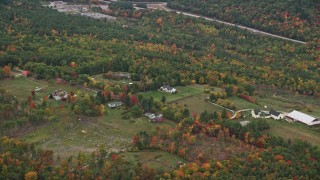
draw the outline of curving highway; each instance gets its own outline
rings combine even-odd
[[[212,18],[206,17],[204,16],[191,13],[184,12],[168,8],[167,5],[167,3],[160,3],[156,4],[155,3],[151,4],[148,4],[148,8],[151,9],[159,9],[167,11],[173,11],[179,14],[182,14],[187,16],[199,18],[203,18],[207,20],[212,21],[230,26],[236,27],[242,29],[249,31],[255,34],[259,34],[273,37],[289,41],[302,44],[306,44],[306,42],[301,41],[284,37],[282,36],[276,35],[259,30],[252,28],[247,27],[240,25],[219,20]]]

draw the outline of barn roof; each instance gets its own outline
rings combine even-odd
[[[295,110],[293,111],[286,116],[290,118],[291,118],[297,121],[299,121],[308,125],[311,125],[320,124],[320,121],[316,118],[301,112]]]

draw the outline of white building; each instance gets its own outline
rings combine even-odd
[[[112,102],[108,103],[108,107],[111,108],[113,108],[118,107],[122,105],[122,102],[120,101],[114,101],[116,102]]]
[[[163,85],[160,89],[168,93],[174,93],[178,91],[174,88],[168,85]]]
[[[294,121],[298,121],[302,123],[307,124],[309,126],[315,125],[319,125],[320,123],[320,119],[318,119],[316,118],[301,112],[295,110],[291,112],[285,116],[289,119],[293,120]]]
[[[270,110],[269,113],[271,115],[271,119],[272,118],[276,120],[283,119],[283,115],[279,112],[272,110]]]
[[[52,1],[54,2],[50,2],[50,5],[49,3],[48,7],[53,8],[57,7],[58,6],[62,6],[68,4],[66,2],[60,1]]]

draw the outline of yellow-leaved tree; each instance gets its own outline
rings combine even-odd
[[[25,174],[25,180],[37,180],[37,172],[31,171]]]

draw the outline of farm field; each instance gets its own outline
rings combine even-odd
[[[292,100],[285,100],[278,97],[268,97],[270,98],[255,97],[257,101],[261,107],[266,106],[268,106],[268,109],[273,109],[279,111],[287,112],[291,112],[293,110],[297,110],[305,113],[310,115],[320,117],[320,106],[318,105],[311,105],[312,112],[308,111],[308,110],[307,106],[301,103],[296,102]]]
[[[259,109],[268,110],[273,109],[277,111],[287,112],[291,112],[293,110],[297,110],[313,116],[320,117],[320,106],[316,104],[313,103],[314,99],[309,99],[309,102],[308,99],[309,97],[304,98],[304,103],[311,107],[312,112],[308,111],[308,110],[307,106],[302,103],[297,102],[291,97],[287,97],[291,99],[288,99],[284,98],[277,96],[278,97],[268,96],[263,97],[259,96],[255,96],[253,97],[257,100],[257,104],[251,103],[245,100],[235,96],[234,96],[230,98],[227,98],[232,101],[235,105],[237,110],[246,109]],[[303,95],[299,98],[303,99]],[[266,106],[267,108],[264,107]]]
[[[251,103],[247,101],[236,96],[234,96],[229,98],[234,104],[237,110],[246,109],[254,109],[258,108],[258,109],[262,107],[257,104]]]
[[[301,124],[297,122],[290,123],[285,121],[278,121],[271,119],[267,120],[270,125],[270,129],[263,132],[263,133],[268,134],[268,133],[272,135],[281,137],[285,139],[286,140],[290,139],[292,140],[299,139],[305,141],[307,141],[314,145],[318,145],[320,148],[320,127],[309,127],[303,124]]]
[[[206,110],[208,112],[212,112],[216,111],[218,112],[223,111],[223,109],[210,103],[205,101],[205,100],[208,95],[209,94],[202,93],[202,94],[194,96],[184,99],[181,100],[176,102],[178,104],[183,105],[181,106],[186,106],[189,110],[191,114],[194,113],[200,114]]]
[[[19,77],[19,78],[3,80],[0,81],[1,87],[2,88],[9,91],[11,93],[16,96],[19,100],[26,99],[36,87],[43,88],[47,87],[45,92],[40,92],[36,93],[38,97],[43,97],[41,96],[47,95],[55,90],[60,89],[61,89],[68,92],[73,91],[76,93],[80,90],[83,93],[93,94],[94,92],[74,86],[58,84],[54,83],[50,84],[46,81],[42,80],[36,80],[31,78]]]
[[[141,163],[142,165],[146,165],[155,169],[161,169],[167,171],[169,171],[175,169],[179,164],[187,162],[182,158],[180,157],[167,152],[157,151],[140,151],[138,152],[126,152],[121,154],[121,157],[125,160],[130,162]]]
[[[121,118],[121,114],[125,110],[120,108],[121,109],[108,109],[105,117],[91,118],[78,116],[65,110],[64,118],[61,118],[58,122],[52,123],[42,127],[37,128],[37,130],[31,132],[21,136],[21,138],[29,142],[35,143],[39,147],[47,149],[51,149],[58,155],[62,157],[67,157],[75,152],[92,152],[96,150],[100,147],[103,147],[108,150],[118,151],[129,146],[131,146],[132,138],[138,131],[145,131],[151,133],[158,126],[175,126],[175,123],[170,121],[166,121],[160,124],[154,123],[150,123],[147,118],[143,117],[126,120]]]
[[[48,100],[49,105],[56,106],[61,103],[65,104],[65,109],[56,109],[54,112],[55,118],[47,123],[36,127],[31,127],[29,126],[12,130],[11,135],[15,137],[18,137],[30,143],[34,143],[38,147],[52,150],[61,157],[67,157],[74,154],[74,152],[92,152],[100,147],[104,147],[108,150],[119,150],[131,145],[132,138],[137,132],[142,131],[152,132],[158,126],[175,126],[175,123],[170,121],[166,121],[160,124],[154,123],[150,123],[147,118],[143,117],[139,118],[133,118],[126,120],[122,119],[122,114],[126,110],[123,108],[112,109],[106,108],[106,116],[92,117],[82,116],[74,114],[69,108],[67,103],[59,102],[52,100]],[[61,89],[67,91],[80,91],[83,93],[94,93],[92,92],[81,88],[68,85],[50,84],[46,81],[40,81],[29,78],[19,78],[15,79],[4,80],[0,81],[1,85],[4,89],[9,91],[19,99],[25,99],[30,95],[32,90],[36,87],[42,87],[47,86],[47,92],[40,92],[35,95],[39,98],[57,89]]]
[[[152,97],[155,99],[160,101],[164,95],[166,98],[166,102],[170,103],[174,101],[179,100],[186,97],[202,93],[203,91],[204,93],[204,86],[200,85],[195,85],[193,86],[182,86],[174,87],[177,89],[178,93],[172,94],[161,91],[151,91],[140,93],[145,97]]]

